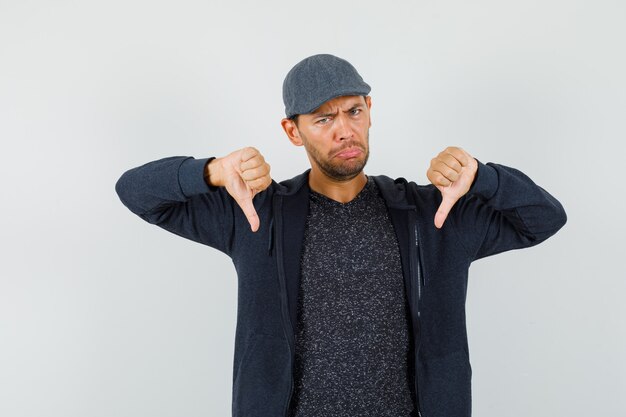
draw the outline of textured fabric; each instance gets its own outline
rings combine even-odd
[[[223,187],[208,187],[203,178],[206,160],[182,156],[160,159],[129,170],[116,182],[116,190],[122,202],[144,220],[176,234],[222,251],[232,259],[238,279],[237,324],[234,343],[232,412],[234,417],[286,417],[293,388],[294,340],[302,247],[309,202],[308,171],[281,183],[276,182],[253,198],[261,226],[256,233],[251,232],[247,218]],[[401,178],[393,179],[382,175],[373,177],[385,201],[399,244],[403,275],[410,311],[415,347],[412,353],[416,375],[415,390],[422,417],[469,417],[471,413],[471,372],[466,328],[465,305],[469,265],[475,260],[505,251],[535,246],[554,235],[566,222],[567,217],[561,203],[519,170],[495,163],[484,164],[479,161],[477,176],[469,192],[456,203],[441,229],[435,228],[433,219],[441,201],[440,192],[432,185],[421,186]],[[211,279],[221,279],[209,267],[197,272]]]
[[[384,202],[373,180],[369,179],[364,188],[352,201],[343,204],[312,191],[304,239],[296,337],[295,386],[292,417],[332,416],[337,417],[408,417],[414,408],[407,356],[411,353],[408,315],[398,243]]]
[[[329,54],[320,54],[306,58],[294,66],[287,75],[283,83],[283,98],[286,116],[291,117],[295,115],[310,113],[329,100],[341,96],[360,95],[364,96],[370,93],[371,88],[362,78],[351,64],[345,60]]]

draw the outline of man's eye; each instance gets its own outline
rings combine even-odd
[[[352,115],[358,115],[361,111],[361,109],[353,109],[352,111]]]
[[[322,124],[326,124],[331,119],[327,118],[320,118],[322,119],[318,119],[317,123]]]

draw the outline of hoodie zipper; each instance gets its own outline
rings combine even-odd
[[[420,247],[417,221],[416,219],[413,227],[414,235],[414,241],[412,247],[413,253],[410,259],[414,260],[412,263],[412,275],[417,278],[417,298],[415,302],[417,313],[417,330],[418,328],[417,340],[415,346],[415,368],[414,376],[417,411],[418,417],[422,417],[420,402],[417,366],[418,356],[421,343],[421,312],[420,312],[422,293],[422,287],[423,283],[420,258]]]
[[[415,224],[414,228],[415,246],[417,263],[416,267],[417,271],[418,293],[418,309],[417,313],[419,319],[420,315],[420,308],[419,310],[421,299],[422,283],[421,272],[421,268],[419,255],[420,247],[419,242],[419,238],[417,224]]]
[[[290,361],[291,373],[289,394],[284,407],[284,416],[288,417],[289,407],[293,393],[294,384],[293,371],[293,364],[295,356],[294,347],[291,340],[293,333],[293,327],[288,309],[287,298],[287,290],[284,267],[283,261],[282,214],[280,201],[276,198],[274,205],[275,235],[270,246],[275,246],[276,252],[276,258],[281,298],[281,308],[283,323],[283,328],[290,352]]]

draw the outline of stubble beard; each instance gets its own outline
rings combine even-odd
[[[352,142],[347,142],[341,149],[333,151],[336,153],[351,146],[355,146],[361,149],[364,153],[364,159],[346,160],[335,160],[330,156],[323,157],[318,149],[310,145],[305,136],[301,134],[305,148],[309,156],[326,176],[336,181],[343,182],[351,180],[360,174],[363,170],[369,158],[369,130],[366,139],[366,146]]]

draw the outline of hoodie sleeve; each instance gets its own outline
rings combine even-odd
[[[555,198],[520,171],[506,166],[492,163],[483,164],[479,160],[477,175],[468,193],[458,201],[451,213],[453,222],[467,251],[471,261],[509,250],[533,246],[545,240],[556,233],[567,222],[567,216],[561,204]]]
[[[157,160],[129,170],[120,177],[116,184],[116,191],[123,204],[131,211],[146,221],[185,238],[210,246],[228,254],[228,243],[234,223],[233,200],[222,187],[210,187],[204,180],[204,168],[210,159],[195,159],[191,157],[178,156]]]

